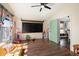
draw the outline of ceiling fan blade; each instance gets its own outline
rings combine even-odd
[[[51,9],[51,8],[45,5],[44,6],[45,8],[50,9]]]
[[[40,3],[41,5],[45,5],[49,3]]]
[[[38,7],[42,5],[36,5],[34,6],[30,6],[33,7]]]
[[[40,13],[42,10],[42,8],[40,8]]]

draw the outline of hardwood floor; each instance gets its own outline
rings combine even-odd
[[[31,56],[70,56],[70,52],[69,49],[65,48],[59,48],[61,47],[57,44],[51,41],[45,40],[40,39],[40,41],[38,38],[37,40],[29,42],[27,50],[26,54],[25,52],[24,55]]]

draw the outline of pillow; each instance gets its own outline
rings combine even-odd
[[[9,51],[9,52],[13,51],[16,47],[17,46],[13,46]]]
[[[1,47],[0,48],[0,56],[5,56],[7,53],[6,49]]]
[[[12,47],[12,43],[8,44],[7,44],[2,47],[5,48],[7,51],[8,53]]]
[[[0,47],[4,46],[5,45],[7,44],[3,42],[1,44],[0,42]]]

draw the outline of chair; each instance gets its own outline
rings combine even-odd
[[[72,47],[74,47],[74,55],[79,56],[79,44],[76,44]]]

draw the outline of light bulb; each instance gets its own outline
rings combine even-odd
[[[43,8],[44,8],[44,6],[40,6]]]

